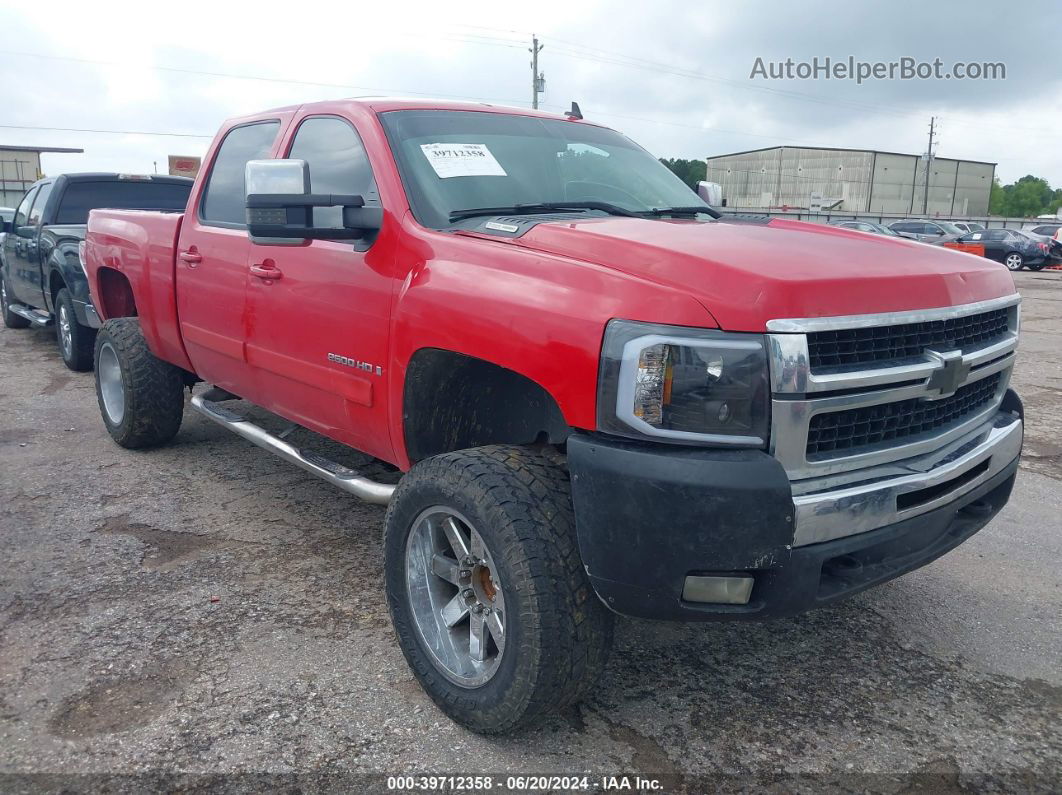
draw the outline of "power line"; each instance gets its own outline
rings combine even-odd
[[[145,131],[98,129],[19,125],[0,124],[0,128],[8,129],[31,130],[54,131],[88,133],[118,134],[172,137],[202,138],[211,139],[213,135],[208,135],[185,133],[172,133],[156,131]]]
[[[814,103],[840,106],[869,112],[904,117],[924,113],[916,109],[907,110],[898,107],[860,101],[828,98],[796,91],[751,84],[747,81],[735,80],[688,69],[578,44],[554,37],[549,37],[550,41],[569,46],[554,47],[553,51],[566,57],[628,67],[694,79],[730,85],[741,90],[756,91]],[[1057,136],[1057,131],[1035,128],[1012,126],[993,126],[975,122],[957,121],[953,123],[984,129],[992,129],[1005,132],[1017,131],[1046,136]]]
[[[485,97],[471,97],[459,94],[445,94],[438,92],[420,92],[401,89],[365,86],[326,82],[230,73],[152,65],[148,67],[160,71],[182,74],[273,83],[335,88],[346,90],[377,92],[388,94],[410,95],[520,104],[521,100],[509,98]],[[7,50],[0,50],[0,55],[8,55],[106,66],[133,67],[131,63]],[[141,63],[136,68],[144,68]]]

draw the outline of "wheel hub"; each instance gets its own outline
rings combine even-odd
[[[70,319],[65,305],[61,305],[59,309],[59,320],[60,342],[64,354],[68,356],[72,349],[72,332]]]
[[[407,542],[406,571],[409,606],[418,634],[439,671],[451,682],[469,688],[481,686],[494,675],[505,651],[505,610],[504,593],[491,555],[479,533],[465,517],[453,510],[440,506],[425,511],[414,521]]]
[[[121,369],[116,352],[111,344],[107,342],[100,348],[99,359],[96,367],[98,388],[103,404],[104,410],[112,425],[120,425],[124,417],[125,397],[122,381]]]

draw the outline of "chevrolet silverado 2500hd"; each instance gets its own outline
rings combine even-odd
[[[132,448],[162,444],[179,432],[187,387],[203,380],[190,405],[211,420],[361,498],[387,505],[381,575],[401,650],[427,693],[454,719],[480,732],[505,732],[584,695],[606,662],[614,614],[678,620],[739,620],[791,615],[851,595],[927,563],[969,538],[1002,509],[1013,485],[1022,443],[1022,403],[1008,387],[1018,341],[1019,299],[1006,269],[966,254],[819,225],[761,218],[722,220],[653,157],[617,132],[581,119],[470,104],[373,99],[318,103],[270,111],[225,123],[209,151],[184,215],[99,209],[90,215],[85,257],[95,304],[105,322],[96,342],[96,381],[103,422],[118,444]],[[237,397],[403,470],[398,487],[375,481],[266,431],[235,409]]]
[[[193,181],[184,177],[133,175],[108,173],[79,173],[43,178],[29,188],[10,221],[4,223],[0,261],[0,313],[8,328],[56,326],[58,348],[65,364],[74,371],[88,370],[92,365],[95,336],[100,323],[90,299],[88,286],[79,255],[79,245],[84,239],[88,212],[95,207],[158,209],[183,209]]]

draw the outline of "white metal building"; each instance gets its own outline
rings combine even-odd
[[[16,207],[28,187],[42,176],[40,161],[40,153],[83,153],[84,149],[74,148],[0,145],[0,206]]]
[[[746,151],[707,158],[707,181],[720,184],[727,208],[744,207],[761,210],[785,208],[818,208],[840,212],[956,216],[986,216],[996,163],[934,157],[929,172],[928,203],[926,193],[926,162],[921,156],[881,151],[786,146]]]

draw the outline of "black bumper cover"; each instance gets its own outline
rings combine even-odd
[[[593,587],[605,604],[618,613],[641,618],[680,620],[755,620],[797,614],[854,594],[931,562],[976,533],[1000,511],[1009,498],[1018,464],[1017,458],[999,474],[954,502],[908,520],[854,536],[792,549],[794,508],[789,482],[779,462],[762,451],[683,449],[578,434],[568,439],[568,457],[580,550]],[[756,578],[748,605],[701,604],[683,601],[680,594],[687,574],[748,573]]]

